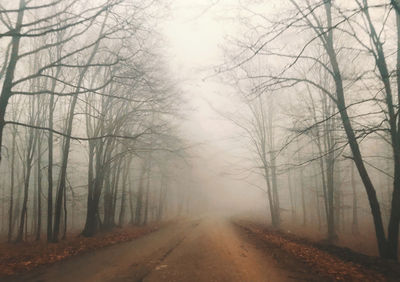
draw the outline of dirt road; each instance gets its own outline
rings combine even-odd
[[[74,257],[47,267],[42,268],[26,274],[10,278],[5,281],[55,281],[59,282],[70,281],[198,281],[293,281],[303,278],[297,274],[281,268],[273,257],[265,249],[261,249],[253,242],[246,237],[243,231],[225,219],[202,218],[195,220],[190,220],[170,225],[155,232],[131,242],[115,245],[104,249]]]

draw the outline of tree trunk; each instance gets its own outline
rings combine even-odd
[[[16,66],[18,59],[19,48],[21,36],[17,36],[21,31],[24,14],[26,5],[25,0],[20,0],[16,24],[15,25],[15,29],[13,30],[16,35],[12,36],[11,46],[11,52],[9,61],[4,78],[3,85],[0,97],[0,161],[2,157],[3,138],[3,134],[5,123],[5,118],[8,101],[12,95],[12,89],[15,72]]]
[[[118,224],[121,228],[123,226],[125,219],[126,196],[127,184],[127,180],[129,173],[131,159],[125,161],[125,165],[124,170],[122,185],[122,189],[121,204],[119,216]]]
[[[22,208],[20,216],[20,223],[19,230],[17,235],[16,242],[21,242],[23,239],[24,229],[25,225],[25,221],[27,213],[27,205],[29,189],[29,185],[31,170],[31,163],[27,158],[26,167],[26,171],[24,183],[24,192],[23,199]]]
[[[149,211],[149,207],[150,203],[149,202],[150,184],[150,175],[151,171],[149,166],[147,173],[146,187],[145,198],[145,205],[143,225],[147,225],[148,223]]]
[[[94,147],[94,143],[89,152],[89,159],[88,182],[88,190],[87,207],[87,211],[85,225],[82,235],[89,237],[93,236],[97,231],[99,224],[99,220],[98,207],[100,199],[101,192],[104,182],[104,169],[102,161],[103,157],[103,153],[104,143],[99,141],[96,154],[96,177],[93,176],[93,165]]]
[[[17,242],[21,242],[23,240],[24,228],[27,223],[26,221],[27,217],[27,207],[29,192],[30,177],[31,175],[33,158],[36,147],[37,137],[37,132],[35,135],[34,129],[30,128],[28,131],[28,135],[29,137],[26,152],[25,170],[24,177],[24,191],[22,208],[20,218],[20,224],[19,229],[16,240]],[[34,124],[35,114],[35,108],[33,102],[30,109],[30,122]]]
[[[63,200],[64,191],[66,188],[66,183],[67,169],[69,154],[70,145],[71,139],[69,136],[71,136],[72,132],[75,108],[78,98],[78,93],[80,92],[82,84],[84,80],[86,73],[96,54],[100,44],[100,40],[98,40],[94,46],[85,66],[82,70],[80,74],[77,82],[76,91],[74,95],[72,95],[72,99],[69,110],[68,117],[66,132],[67,138],[66,136],[65,140],[62,157],[62,161],[60,175],[60,179],[58,187],[56,196],[55,211],[54,226],[53,231],[53,241],[57,243],[59,233],[60,223],[61,211]],[[99,35],[100,36],[102,35],[104,30],[106,21],[109,14],[107,14],[104,19]]]
[[[336,90],[336,98],[335,102],[339,111],[341,119],[353,157],[355,163],[365,188],[369,200],[371,211],[373,217],[379,252],[381,257],[389,257],[383,225],[380,208],[375,189],[364,164],[359,145],[348,115],[344,94],[343,82],[333,43],[333,34],[331,8],[331,1],[329,0],[324,3],[328,22],[327,27],[328,32],[325,37],[326,43],[324,47],[329,58]]]
[[[13,203],[14,197],[15,167],[15,160],[16,132],[17,134],[15,127],[14,130],[12,134],[12,144],[11,159],[11,163],[10,184],[10,196],[9,211],[8,232],[8,242],[11,242],[12,238],[13,228],[13,210],[14,206]]]
[[[41,147],[40,140],[38,140],[37,145],[37,153],[38,157],[37,164],[37,225],[36,236],[36,240],[40,240],[42,224],[42,211],[41,200],[42,188],[42,184],[41,179],[42,181],[41,172]],[[38,138],[40,138],[40,134],[38,134]]]
[[[291,219],[293,223],[295,221],[296,213],[294,202],[293,190],[292,186],[291,175],[291,169],[289,169],[288,172],[287,177],[288,175],[288,185],[290,201],[291,209]]]
[[[146,172],[145,167],[145,165],[142,166],[142,172],[141,170],[140,176],[138,190],[136,203],[135,222],[135,224],[140,225],[141,225],[142,219],[143,199],[144,193],[143,180]]]
[[[135,222],[135,214],[133,201],[134,201],[133,197],[132,186],[132,181],[130,176],[129,179],[129,197],[130,215],[130,223],[132,226]]]

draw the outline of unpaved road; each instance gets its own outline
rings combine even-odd
[[[76,281],[184,281],[252,281],[287,281],[304,280],[305,276],[282,268],[268,251],[258,246],[241,230],[225,219],[217,219],[203,218],[173,224],[133,241],[116,245],[78,256],[70,258],[50,266],[44,267],[25,274],[9,278],[4,281],[49,281],[53,282]]]

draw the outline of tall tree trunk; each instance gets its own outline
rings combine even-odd
[[[273,125],[273,118],[274,104],[272,98],[268,104],[268,115],[267,122],[268,126],[267,128],[268,136],[270,164],[271,174],[272,193],[273,195],[274,209],[276,225],[278,227],[280,224],[280,211],[279,194],[277,185],[276,164],[276,158],[274,142],[275,135]]]
[[[19,229],[16,240],[17,242],[21,242],[23,240],[24,226],[27,234],[27,206],[29,193],[29,189],[30,179],[32,168],[32,164],[37,141],[37,136],[38,132],[35,133],[34,129],[30,128],[28,130],[28,140],[26,151],[25,167],[24,180],[24,191],[22,207],[20,218],[20,224]],[[35,121],[35,113],[36,115],[35,103],[33,102],[30,106],[30,122],[33,124]]]
[[[115,182],[113,186],[112,198],[111,209],[111,222],[113,228],[115,225],[116,207],[118,195],[118,190],[121,172],[122,171],[121,166],[123,162],[122,160],[119,160],[117,165],[116,170]]]
[[[13,228],[13,221],[14,195],[15,175],[15,153],[16,147],[15,149],[16,143],[16,130],[14,127],[14,130],[12,134],[12,140],[11,159],[11,163],[10,184],[10,194],[9,213],[8,230],[8,234],[7,239],[8,237],[8,242],[11,242],[12,238]]]
[[[66,185],[67,167],[68,163],[70,146],[71,138],[69,137],[72,133],[73,124],[75,109],[77,102],[79,93],[87,71],[95,56],[99,47],[100,41],[99,39],[93,48],[91,53],[86,63],[86,66],[82,70],[79,76],[76,88],[76,91],[74,95],[72,95],[72,99],[69,110],[67,124],[65,141],[62,155],[62,159],[60,175],[60,179],[58,187],[56,196],[54,220],[53,234],[53,241],[57,243],[59,232],[60,226],[61,212],[63,200],[64,190],[66,189]],[[102,35],[108,15],[104,19],[99,35],[100,36]]]
[[[42,225],[42,209],[41,202],[42,186],[41,165],[41,145],[40,140],[38,140],[37,145],[37,157],[38,155],[37,164],[37,214],[37,225],[36,236],[36,240],[40,240]],[[38,138],[40,138],[40,134],[38,134]]]
[[[67,221],[68,217],[67,208],[67,193],[66,189],[64,189],[63,206],[64,210],[63,212],[64,218],[63,223],[64,221],[63,230],[63,234],[62,239],[64,240],[66,239],[67,227]]]
[[[391,256],[388,252],[381,214],[380,206],[377,198],[376,191],[365,166],[358,142],[356,137],[348,115],[344,94],[344,90],[342,77],[335,51],[333,41],[332,17],[331,14],[331,0],[325,2],[326,13],[328,20],[328,24],[327,28],[328,32],[327,37],[327,44],[324,46],[328,55],[332,69],[336,90],[336,104],[340,114],[341,119],[353,157],[356,166],[365,188],[368,198],[373,218],[378,247],[380,256],[383,257],[390,258]]]
[[[122,189],[121,204],[119,216],[118,224],[121,228],[123,226],[125,219],[126,200],[127,182],[128,177],[130,168],[131,161],[132,159],[130,158],[129,160],[125,160],[125,165],[124,169],[122,185]]]
[[[13,31],[15,35],[12,37],[11,46],[11,52],[10,57],[6,71],[4,76],[3,85],[0,96],[0,159],[1,161],[1,156],[3,144],[3,133],[5,125],[5,120],[6,110],[8,102],[12,95],[12,89],[15,72],[16,66],[18,60],[18,56],[21,36],[17,35],[21,32],[23,19],[26,5],[25,0],[20,0],[17,18],[14,30]]]
[[[64,190],[66,189],[66,185],[67,169],[69,154],[71,138],[65,136],[65,142],[63,147],[61,167],[60,168],[60,177],[56,195],[55,208],[54,220],[53,233],[53,242],[57,242],[60,229],[61,218],[63,202]],[[69,136],[72,134],[72,128],[74,116],[75,107],[77,102],[78,94],[75,94],[72,98],[69,111],[68,118],[66,133]],[[84,74],[82,72],[78,86],[82,82]]]
[[[328,215],[327,219],[328,233],[328,241],[332,241],[336,239],[335,224],[334,215],[334,162],[332,156],[327,159],[327,185],[328,207]]]
[[[132,185],[132,181],[130,176],[129,178],[129,197],[130,215],[130,223],[132,226],[135,222],[135,213],[133,201],[134,201],[132,189],[133,189]]]
[[[304,179],[303,168],[300,168],[300,179],[301,197],[302,204],[303,218],[303,225],[305,226],[307,222],[306,208],[305,195]]]
[[[392,144],[394,160],[394,178],[392,198],[391,211],[389,219],[388,234],[388,257],[397,260],[398,256],[399,231],[400,215],[400,119],[397,113],[397,118],[398,120],[397,125],[392,125],[396,130],[391,129],[392,135]],[[397,49],[397,66],[396,72],[397,76],[397,98],[399,104],[400,94],[400,50]],[[397,35],[397,47],[400,48],[400,16],[398,8],[398,5],[396,5],[396,13]],[[387,79],[389,80],[389,76]]]
[[[139,181],[137,197],[136,202],[135,222],[135,224],[140,225],[141,225],[142,221],[143,200],[144,192],[143,182],[146,171],[145,166],[144,164],[143,164],[141,172]]]
[[[49,119],[48,126],[50,130],[48,133],[48,157],[47,180],[48,184],[47,215],[47,241],[49,242],[53,240],[53,140],[53,134],[52,130],[54,126],[54,121],[55,95],[50,95],[49,106],[48,105],[49,115]],[[54,93],[57,85],[57,80],[62,71],[60,65],[56,70],[55,76],[51,83],[51,93]],[[59,44],[57,47],[57,60],[61,59],[62,53],[62,49]],[[62,36],[60,32],[57,35],[58,42],[62,40]]]
[[[22,200],[23,189],[17,189],[17,195],[16,202],[14,206],[14,215],[13,219],[12,228],[14,231],[14,227],[18,224],[20,218],[21,208],[20,209]],[[18,173],[17,175],[17,179],[18,179],[22,178]],[[25,167],[23,163],[23,169],[21,170],[25,171]]]
[[[96,148],[97,150],[95,156],[96,156],[95,167],[95,178],[93,172],[93,158],[89,157],[89,165],[88,182],[89,188],[87,202],[87,212],[84,230],[82,231],[82,235],[89,237],[93,236],[97,231],[100,223],[99,214],[98,210],[101,193],[105,181],[104,179],[106,175],[110,171],[109,165],[104,164],[104,159],[108,159],[104,155],[104,147],[108,146],[101,141],[96,141],[97,146]],[[89,150],[89,156],[92,156],[93,156],[95,147],[94,146],[95,142],[93,142],[92,150]]]
[[[105,169],[104,186],[104,194],[103,198],[104,212],[104,221],[103,228],[106,229],[110,229],[112,226],[112,204],[113,198],[112,187],[115,186],[116,172],[116,166],[114,163],[114,166],[111,166],[110,169]]]
[[[287,174],[288,180],[288,185],[290,201],[291,209],[291,219],[293,223],[295,221],[296,213],[294,202],[294,198],[291,177],[291,169],[289,169]]]
[[[48,125],[50,130],[48,133],[48,156],[47,179],[48,185],[47,202],[47,241],[49,242],[53,240],[53,134],[52,130],[54,125],[53,123],[55,102],[54,95],[50,95],[49,108],[48,106],[49,112],[49,123]],[[56,71],[55,77],[52,81],[51,92],[54,92],[56,87],[56,80],[61,72],[61,68],[59,66]],[[60,48],[57,49],[58,57],[59,59],[61,56],[61,52]]]
[[[33,198],[33,203],[32,208],[33,210],[31,220],[31,234],[34,234],[36,237],[37,227],[37,218],[38,212],[37,205],[38,199],[37,201],[38,191],[37,193],[38,189],[37,184],[38,184],[37,179],[37,173],[34,173],[34,177]]]
[[[21,242],[23,239],[24,230],[26,217],[27,217],[27,206],[29,190],[29,186],[31,171],[32,166],[31,163],[31,155],[30,157],[31,152],[31,148],[29,148],[27,157],[26,162],[26,169],[24,183],[24,190],[22,208],[20,216],[20,223],[19,230],[17,235],[16,242]]]
[[[271,185],[270,180],[269,170],[267,166],[266,161],[264,165],[264,176],[266,183],[267,187],[267,191],[268,201],[271,218],[271,223],[273,228],[278,228],[278,223],[276,219],[275,209],[274,204],[273,194]]]
[[[143,225],[147,225],[148,223],[149,211],[149,207],[150,203],[149,201],[150,185],[150,175],[151,173],[150,166],[148,167],[147,176],[146,184],[145,199],[145,205]]]
[[[167,189],[167,183],[165,182],[166,180],[162,176],[160,187],[159,196],[159,200],[157,214],[157,221],[161,221],[163,218],[165,208],[165,204]]]

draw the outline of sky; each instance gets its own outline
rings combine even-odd
[[[214,79],[205,79],[207,75],[213,72],[213,66],[217,65],[223,61],[223,52],[220,46],[224,43],[225,37],[235,30],[225,22],[217,20],[216,15],[223,6],[220,2],[216,6],[210,5],[211,1],[193,0],[174,0],[171,8],[172,14],[165,24],[163,31],[164,37],[167,43],[168,62],[175,76],[180,82],[180,87],[192,111],[188,114],[188,122],[185,127],[193,137],[200,141],[213,140],[217,140],[222,138],[220,130],[220,119],[208,105],[210,101],[215,107],[226,102],[220,93],[226,87]],[[215,119],[219,119],[218,123]]]
[[[246,1],[234,0],[171,0],[171,14],[163,25],[162,34],[166,41],[167,59],[171,69],[177,79],[181,82],[180,87],[193,111],[188,116],[188,121],[184,128],[198,140],[212,142],[215,146],[237,133],[237,129],[215,112],[212,108],[228,110],[233,107],[232,98],[228,94],[233,90],[227,85],[223,84],[218,76],[214,76],[215,68],[226,62],[224,51],[222,47],[227,48],[232,38],[240,38],[240,24],[237,17],[239,4],[245,5]],[[271,0],[267,3],[263,2],[262,7],[266,13],[276,9],[275,1]],[[255,5],[257,1],[250,2]]]
[[[221,205],[221,197],[226,205],[239,205],[238,201],[243,202],[247,196],[250,202],[252,194],[247,190],[242,189],[244,183],[229,176],[232,171],[231,164],[237,162],[236,150],[231,140],[238,133],[237,128],[220,116],[214,109],[223,110],[229,109],[232,102],[226,94],[232,90],[220,81],[218,77],[207,77],[214,72],[212,68],[224,62],[224,52],[220,45],[226,44],[226,38],[236,34],[235,27],[230,20],[221,20],[221,16],[225,16],[234,1],[174,0],[171,8],[172,14],[163,27],[163,35],[167,45],[166,47],[169,65],[175,76],[180,82],[179,86],[188,104],[189,110],[181,127],[190,143],[200,144],[198,152],[202,154],[194,157],[193,169],[197,175],[200,187],[215,205]]]
[[[166,41],[167,59],[174,76],[179,82],[179,87],[182,92],[188,108],[182,128],[186,136],[193,144],[206,144],[208,149],[214,154],[227,153],[228,150],[223,141],[230,138],[234,130],[233,126],[216,113],[214,108],[226,107],[229,102],[224,92],[229,91],[227,86],[222,84],[217,77],[207,78],[213,71],[213,67],[223,62],[223,52],[221,46],[228,35],[234,33],[234,28],[225,22],[218,19],[217,14],[225,7],[220,0],[217,6],[210,5],[211,1],[191,0],[174,0],[171,9],[172,13],[163,28],[164,37]],[[221,152],[225,146],[226,152]]]

